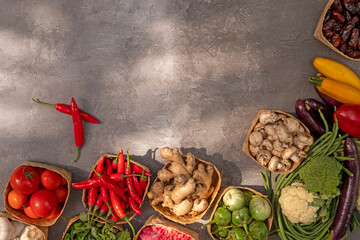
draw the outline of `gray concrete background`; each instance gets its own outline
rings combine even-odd
[[[311,63],[314,57],[321,56],[332,58],[346,64],[360,74],[359,63],[342,58],[313,37],[313,31],[327,0],[196,1],[148,0],[86,1],[82,0],[40,1],[0,0],[0,160],[2,164],[0,171],[1,182],[4,187],[14,168],[24,160],[30,160],[61,166],[73,172],[73,182],[84,180],[100,155],[104,153],[116,153],[119,148],[130,148],[134,159],[148,166],[154,174],[161,168],[163,163],[156,149],[164,146],[181,147],[185,153],[191,151],[201,158],[212,162],[224,173],[223,184],[244,185],[263,191],[262,183],[258,172],[263,170],[240,150],[253,117],[260,108],[279,109],[293,114],[296,98],[317,97],[312,87],[307,81],[308,77],[316,72]],[[71,163],[75,153],[72,122],[71,117],[33,103],[30,98],[38,98],[43,101],[53,103],[69,103],[71,96],[75,98],[80,108],[94,115],[101,121],[101,125],[85,124],[85,141],[78,163]],[[72,189],[70,199],[61,219],[54,226],[49,228],[49,239],[59,239],[64,230],[68,219],[82,211],[81,191]],[[138,230],[146,219],[155,212],[147,202],[142,208],[143,214],[132,221]],[[200,232],[200,239],[210,239],[205,230],[200,229],[201,224],[196,222],[188,227]],[[349,239],[359,239],[360,233],[350,234]],[[210,218],[208,213],[203,220]]]

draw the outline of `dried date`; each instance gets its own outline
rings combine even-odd
[[[357,10],[355,5],[354,2],[353,2],[350,0],[344,0],[342,1],[345,8],[352,14],[356,14]]]
[[[340,44],[340,39],[341,39],[339,34],[335,33],[332,38],[332,45],[336,48],[338,48]]]
[[[348,49],[346,42],[341,39],[340,41],[339,48],[338,49],[342,52],[346,53]]]
[[[333,3],[332,8],[333,6],[333,9],[338,11],[341,12],[343,11],[342,5],[340,0],[335,0]]]
[[[336,26],[334,25],[338,22],[334,19],[331,19],[326,22],[325,23],[323,26],[323,31],[334,30],[332,29]]]
[[[359,22],[360,19],[359,16],[356,15],[353,17],[352,18],[349,22],[349,24],[353,25],[354,27],[356,23]]]
[[[332,13],[332,17],[341,23],[344,23],[345,22],[345,18],[343,14],[340,12],[336,10],[333,10]]]
[[[349,12],[345,10],[344,15],[346,19],[346,21],[351,21],[352,17],[350,13]]]
[[[355,28],[352,31],[352,33],[348,44],[350,48],[355,49],[357,48],[359,36],[359,29]]]
[[[341,37],[341,39],[345,42],[347,41],[350,36],[351,33],[353,28],[354,28],[354,26],[350,24],[346,24],[348,25],[345,25],[345,28],[344,26],[340,33]]]
[[[357,51],[351,50],[347,52],[347,54],[349,57],[356,58],[360,58],[360,51]]]

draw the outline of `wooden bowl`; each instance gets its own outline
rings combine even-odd
[[[251,133],[252,133],[255,126],[259,121],[260,116],[263,112],[268,110],[266,109],[260,109],[256,116],[255,117],[249,129],[243,145],[242,149],[244,153],[251,157],[251,159],[261,166],[267,169],[267,168],[261,165],[251,154],[249,148],[249,137]],[[299,166],[302,161],[301,159],[301,161],[293,163],[291,168],[286,171],[271,171],[278,174],[287,174],[292,172]],[[290,114],[277,110],[271,110],[271,111],[276,113],[277,114],[282,114],[288,117],[294,118],[296,119],[295,117]],[[300,123],[306,132],[310,133],[309,129],[298,119],[297,119]],[[310,147],[306,147],[304,150],[307,152],[309,148]]]
[[[4,217],[10,219],[10,220],[20,222],[28,225],[32,225],[19,219],[6,212],[0,212],[0,217]],[[34,225],[37,229],[41,231],[43,236],[43,239],[46,240],[48,239],[48,228],[46,227],[36,226]]]
[[[24,222],[32,225],[43,226],[52,226],[57,220],[61,215],[67,203],[70,194],[71,186],[71,176],[72,176],[70,171],[57,167],[50,165],[35,162],[25,161],[24,161],[17,167],[23,166],[27,166],[47,169],[56,172],[67,180],[67,189],[68,191],[66,199],[63,204],[62,210],[61,211],[57,218],[51,219],[44,218],[34,219],[30,218],[21,210],[16,210],[11,207],[7,201],[9,192],[12,190],[10,183],[10,178],[5,189],[4,194],[4,200],[5,210],[10,214]]]
[[[126,210],[126,215],[128,218],[130,222],[137,214],[128,207]],[[87,194],[88,190],[87,189],[83,189],[82,200],[84,207],[88,209],[87,200]],[[146,190],[145,188],[143,195],[142,200],[144,203],[150,184],[150,177],[147,177],[148,181],[147,182]],[[145,170],[145,171],[150,172],[149,168],[148,168],[145,166],[130,159],[130,162],[139,166]],[[105,154],[106,156],[112,160],[116,158],[116,155],[110,154]],[[122,224],[127,223],[127,222],[123,220],[120,220],[116,223],[118,224]],[[89,178],[91,178],[94,172],[92,170],[89,175]],[[100,218],[104,221],[106,216],[101,216]],[[100,156],[100,158],[96,164],[98,164],[98,163],[101,158]],[[141,206],[143,205],[139,205],[139,209]],[[95,215],[97,216],[98,214],[96,213]]]
[[[138,240],[139,238],[139,236],[143,228],[150,225],[160,225],[165,227],[169,227],[175,229],[180,232],[187,234],[189,236],[194,240],[199,240],[199,234],[196,232],[172,222],[164,219],[158,216],[154,215],[151,216],[151,217],[147,219],[147,220],[143,226],[137,233],[134,239],[134,240]]]
[[[79,220],[79,216],[75,216],[73,217],[69,220],[69,221],[65,230],[63,233],[61,240],[63,240],[68,230],[71,226],[72,224],[78,220]],[[122,225],[114,225],[113,227],[121,231],[123,231],[124,230]],[[104,223],[104,221],[98,219],[97,222]]]
[[[216,166],[209,162],[200,159],[196,157],[195,156],[196,163],[196,167],[194,168],[197,168],[200,163],[202,163],[206,169],[208,165],[210,165],[214,168],[214,172],[212,176],[212,182],[211,186],[213,186],[214,190],[210,197],[208,199],[208,206],[205,211],[204,211],[198,215],[194,216],[189,215],[189,214],[182,216],[178,216],[173,213],[169,208],[165,207],[162,206],[162,203],[156,204],[158,205],[153,205],[150,200],[150,202],[151,206],[157,211],[167,218],[173,221],[183,224],[190,224],[195,222],[201,219],[206,213],[210,207],[216,196],[218,191],[219,191],[221,184],[221,175]],[[169,161],[164,165],[163,169],[168,168],[171,163]],[[157,177],[153,183],[154,184],[158,181],[160,181]],[[183,153],[182,156],[184,156]]]
[[[323,12],[321,15],[316,27],[314,34],[314,37],[321,41],[323,43],[327,46],[333,50],[337,53],[348,59],[358,61],[360,61],[360,58],[352,58],[348,56],[342,52],[338,49],[333,46],[325,37],[322,30],[324,24],[324,20],[327,12],[333,4],[334,0],[329,0],[327,3]]]
[[[224,194],[229,190],[235,188],[242,190],[246,190],[251,192],[255,194],[256,195],[262,195],[267,201],[271,207],[271,212],[272,210],[270,217],[265,221],[264,221],[269,231],[269,233],[272,225],[272,224],[274,213],[273,207],[271,203],[267,197],[253,189],[245,187],[229,186],[221,186],[221,187],[217,196],[216,199],[214,206],[213,211],[210,218],[210,222],[212,220],[220,202]],[[207,231],[212,238],[212,239],[217,240],[219,240],[213,236],[211,232],[211,225],[207,225]]]

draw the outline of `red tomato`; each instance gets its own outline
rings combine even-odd
[[[59,216],[60,212],[61,214],[62,206],[59,204],[57,204],[57,206],[54,212],[48,217],[46,218],[49,219],[53,219]]]
[[[39,217],[33,213],[30,207],[30,206],[29,202],[27,202],[24,209],[24,213],[30,218],[34,219],[38,219]]]
[[[41,175],[41,182],[42,184],[46,189],[53,190],[59,187],[61,183],[61,176],[55,172],[54,172],[50,170],[45,170]]]
[[[39,175],[37,171],[34,168],[26,166],[22,166],[15,169],[10,178],[10,184],[13,189],[16,190],[21,193],[27,195],[31,194],[35,192],[39,186],[40,181],[39,180]]]
[[[67,185],[67,181],[62,175],[61,178],[61,185]]]
[[[56,197],[58,203],[61,203],[65,201],[66,200],[68,191],[66,187],[61,186],[57,188],[53,191]]]
[[[54,211],[57,205],[55,194],[51,191],[46,189],[42,189],[42,190],[37,191],[33,194],[32,195],[30,199],[30,205],[32,212],[36,215],[40,217],[47,217],[51,215]]]
[[[9,192],[8,197],[8,201],[10,206],[15,209],[21,209],[26,202],[27,200],[27,195],[25,195],[15,190],[13,190]]]

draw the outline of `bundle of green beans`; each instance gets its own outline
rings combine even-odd
[[[308,157],[292,172],[286,175],[277,175],[275,178],[275,185],[272,192],[271,179],[271,174],[267,169],[264,173],[260,173],[267,193],[274,209],[274,221],[275,233],[277,233],[282,240],[320,240],[326,238],[334,220],[339,201],[339,196],[332,199],[330,206],[329,218],[325,221],[319,220],[313,223],[305,225],[306,224],[296,224],[292,223],[282,214],[280,205],[278,201],[281,193],[282,189],[290,185],[296,180],[300,180],[299,171],[313,158],[319,156],[331,156],[340,161],[349,160],[353,160],[343,156],[343,149],[344,143],[349,134],[343,134],[345,135],[338,134],[338,122],[336,118],[331,132],[326,121],[320,112],[326,128],[326,133],[316,140],[310,148],[308,152]],[[360,150],[360,140],[354,139],[357,143]],[[348,174],[352,175],[353,174],[344,168],[344,171]]]

